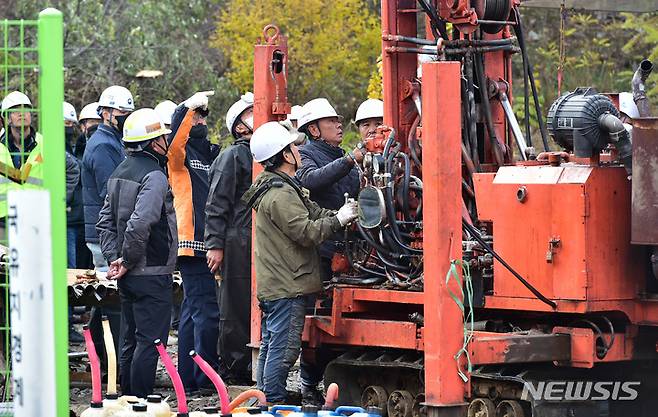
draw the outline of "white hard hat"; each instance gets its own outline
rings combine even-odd
[[[98,105],[100,109],[104,107],[132,112],[134,109],[134,101],[131,93],[126,87],[115,85],[107,88],[103,91],[99,99]]]
[[[247,92],[241,96],[241,98],[232,105],[227,112],[226,117],[226,125],[230,133],[233,134],[233,130],[235,127],[235,125],[243,112],[248,109],[253,107],[254,103],[254,96],[252,92]]]
[[[303,107],[299,105],[295,105],[291,107],[291,112],[289,115],[287,119],[290,120],[299,120],[303,111]]]
[[[172,121],[172,117],[175,110],[177,106],[172,100],[166,100],[161,102],[156,106],[154,110],[158,113],[163,121],[167,125],[171,125]]]
[[[298,123],[300,129],[305,127],[310,123],[324,118],[335,117],[339,117],[335,110],[326,98],[316,98],[304,104],[302,113],[299,118]]]
[[[13,107],[21,105],[32,107],[32,104],[28,96],[21,92],[17,91],[13,91],[6,96],[2,101],[1,106],[1,110],[5,111]]]
[[[384,105],[383,101],[376,99],[368,99],[359,105],[357,110],[355,120],[356,125],[361,121],[368,119],[375,118],[384,118]]]
[[[63,112],[64,120],[66,121],[77,122],[77,116],[76,111],[73,105],[67,102],[63,102]]]
[[[94,119],[99,120],[102,118],[98,115],[97,110],[98,106],[99,108],[98,102],[93,102],[84,106],[81,111],[79,115],[79,120],[82,121],[86,119]]]
[[[276,155],[287,146],[292,143],[297,139],[297,135],[293,135],[283,126],[278,122],[271,121],[264,124],[255,130],[250,141],[250,148],[254,159],[258,162],[263,162]]]
[[[137,143],[152,139],[171,133],[171,130],[167,129],[157,112],[153,109],[149,108],[142,108],[130,114],[126,119],[123,128],[123,141],[126,143]]]
[[[639,118],[640,116],[638,108],[633,98],[632,93],[627,92],[619,93],[619,108],[620,112],[625,114],[631,118]]]

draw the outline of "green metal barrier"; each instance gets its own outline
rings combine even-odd
[[[55,413],[49,415],[64,417],[69,415],[68,352],[68,316],[66,270],[66,219],[64,126],[62,104],[64,99],[63,82],[63,20],[61,12],[54,9],[47,9],[40,13],[37,20],[0,20],[0,76],[4,77],[0,91],[3,97],[15,90],[25,93],[31,100],[33,106],[21,106],[0,112],[2,119],[2,130],[0,138],[0,243],[5,248],[0,264],[0,402],[11,403],[18,391],[12,384],[11,357],[20,354],[20,340],[12,345],[11,336],[9,293],[9,271],[12,267],[12,255],[7,253],[7,193],[12,190],[41,188],[49,191],[51,224],[53,311],[50,319],[54,321],[56,397]],[[24,146],[31,144],[30,133],[21,127],[30,113],[31,124],[38,132],[40,155]],[[5,407],[0,405],[0,415],[14,415],[4,413]],[[11,130],[14,141],[13,146],[8,134]],[[31,387],[19,387],[26,391]]]

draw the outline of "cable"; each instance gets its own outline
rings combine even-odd
[[[557,308],[557,304],[546,297],[519,274],[503,259],[491,247],[481,236],[478,230],[467,222],[462,220],[463,227],[466,228],[470,235],[488,252],[497,260],[529,290],[541,301],[555,309]]]
[[[430,20],[430,24],[432,32],[435,38],[448,39],[448,36],[445,24],[439,17],[436,13],[436,9],[429,4],[428,4],[426,0],[417,0],[423,10],[428,16]]]

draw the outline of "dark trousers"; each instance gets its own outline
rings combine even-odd
[[[220,357],[222,376],[226,378],[243,382],[251,381],[251,349],[247,346],[250,340],[251,276],[251,237],[248,231],[238,231],[234,229],[228,231],[225,242],[224,257],[221,273],[222,279],[217,289],[217,302],[220,314],[218,352]]]
[[[172,275],[136,276],[127,275],[120,279],[118,283],[122,306],[121,341],[120,359],[121,371],[120,377],[122,394],[144,398],[153,392],[158,356],[154,341],[159,339],[166,344],[168,333],[172,303]]]
[[[257,387],[264,392],[268,401],[273,403],[285,401],[287,396],[286,385],[288,374],[298,357],[301,350],[302,334],[307,305],[310,297],[300,296],[295,298],[288,298],[271,301],[261,301],[260,306],[262,312],[261,333],[262,339],[258,358],[257,379]]]
[[[90,319],[88,324],[97,353],[101,361],[101,367],[103,373],[107,372],[107,362],[104,338],[104,331],[102,325],[102,320],[103,316],[107,317],[109,322],[115,348],[115,352],[119,352],[121,333],[121,307],[109,306],[98,307],[100,306],[92,307]]]
[[[183,282],[184,297],[181,309],[178,333],[178,369],[186,391],[192,391],[211,386],[211,382],[189,356],[189,351],[194,350],[216,370],[218,366],[217,342],[218,338],[219,312],[215,297],[215,278],[208,268],[205,258],[195,257],[179,257],[178,266],[182,276]]]

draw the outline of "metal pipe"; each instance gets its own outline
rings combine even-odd
[[[434,40],[407,36],[386,34],[382,36],[382,40],[413,43],[418,45],[437,46],[438,42],[447,47],[469,47],[473,46],[477,47],[482,46],[489,46],[512,45],[516,38],[517,37],[512,37],[503,39],[483,40],[479,39],[475,40],[460,39],[452,40]]]
[[[599,117],[599,126],[609,134],[610,141],[615,147],[619,153],[619,158],[625,167],[628,174],[632,175],[632,146],[629,133],[619,118],[609,113],[605,113]]]
[[[638,108],[640,117],[650,117],[651,112],[649,100],[646,95],[646,88],[645,83],[648,77],[651,73],[654,67],[652,62],[646,59],[641,62],[632,79],[632,88],[633,98]]]
[[[499,98],[501,103],[508,120],[509,124],[523,160],[526,161],[528,160],[527,151],[528,147],[527,146],[520,127],[516,118],[513,111],[511,104],[505,92],[499,92]]]
[[[441,51],[441,54],[454,55],[459,55],[469,53],[485,53],[503,51],[507,51],[513,53],[519,53],[521,52],[520,48],[510,45],[489,46],[457,48],[446,48]],[[440,53],[436,50],[428,48],[428,49],[394,46],[385,47],[385,51],[389,53],[411,53],[431,55],[439,55]]]

